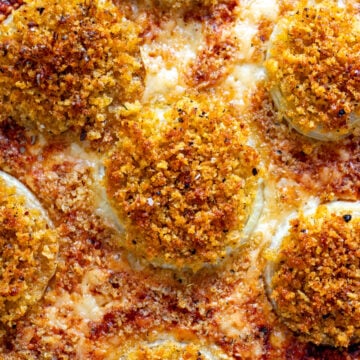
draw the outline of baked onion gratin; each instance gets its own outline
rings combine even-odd
[[[360,359],[359,297],[360,276],[359,225],[360,177],[360,41],[360,9],[359,0],[68,0],[0,0],[0,360],[117,360],[174,359],[179,360]]]

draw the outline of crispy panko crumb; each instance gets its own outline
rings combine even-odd
[[[189,8],[193,6],[201,5],[206,6],[213,6],[217,4],[219,0],[153,0],[154,5],[163,7],[167,9],[172,9],[170,8],[177,9],[181,9]]]
[[[23,0],[10,0],[5,1],[4,0],[0,1],[0,22],[6,19],[13,10],[16,9],[23,4]]]
[[[30,306],[34,304],[41,298],[50,278],[53,276],[56,266],[58,246],[58,241],[55,230],[51,229],[48,223],[39,210],[27,207],[25,196],[18,195],[15,188],[7,186],[4,180],[0,177],[0,270],[0,321],[4,324],[10,325],[24,314]]]
[[[165,123],[157,123],[156,115],[150,113],[144,119],[142,129],[136,122],[128,123],[127,134],[123,136],[106,162],[107,171],[106,184],[109,198],[128,231],[126,236],[125,247],[156,264],[162,264],[198,269],[205,263],[215,263],[225,256],[227,248],[238,247],[242,237],[241,231],[246,224],[250,214],[257,189],[259,159],[256,151],[247,144],[248,129],[233,115],[232,111],[216,100],[206,99],[204,96],[195,100],[188,98],[178,101],[165,115]]]
[[[277,313],[292,330],[300,334],[302,339],[317,344],[325,344],[340,347],[345,347],[360,340],[360,252],[359,247],[360,219],[345,215],[341,216],[331,213],[325,208],[320,206],[312,220],[303,215],[292,221],[290,233],[284,240],[277,260],[278,268],[273,277],[272,284],[272,297],[276,304]]]
[[[142,95],[144,74],[139,47],[139,29],[135,24],[125,18],[116,7],[107,2],[68,1],[64,2],[38,0],[25,4],[13,13],[13,19],[9,24],[1,23],[0,38],[0,121],[11,118],[21,125],[29,127],[37,126],[38,130],[58,134],[70,128],[78,130],[86,126],[90,129],[93,138],[100,138],[103,127],[113,118],[117,108],[125,102],[133,102]]]
[[[287,17],[276,27],[272,37],[271,44],[266,64],[272,95],[280,113],[300,132],[307,135],[315,131],[321,133],[317,136],[328,133],[334,133],[336,138],[348,134],[354,123],[360,117],[360,21],[351,9],[338,7],[334,1],[324,1],[316,7],[306,6],[303,1],[300,8],[293,14]]]
[[[157,345],[153,344],[149,346],[140,346],[136,349],[128,353],[123,359],[130,360],[176,360],[180,359],[193,360],[205,360],[209,359],[202,350],[199,346],[192,344],[179,343],[172,341],[166,341]]]

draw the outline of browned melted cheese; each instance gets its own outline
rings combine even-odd
[[[181,9],[193,8],[194,6],[198,6],[199,4],[207,6],[214,5],[218,4],[218,0],[194,0],[196,1],[190,0],[152,0],[155,6],[158,6],[168,10],[172,8],[175,9],[183,8]]]
[[[294,130],[289,129],[287,123],[278,119],[276,111],[270,99],[270,95],[261,88],[253,97],[252,117],[255,125],[259,130],[259,139],[267,145],[262,147],[264,154],[274,166],[270,166],[269,178],[279,180],[284,177],[295,181],[305,190],[322,197],[324,201],[336,198],[345,199],[358,199],[360,194],[359,159],[360,144],[358,136],[337,141],[335,146],[331,143],[316,141],[299,134]]]
[[[197,55],[196,59],[190,65],[190,70],[187,75],[187,81],[190,87],[204,88],[216,85],[232,70],[236,57],[236,50],[238,50],[238,45],[234,39],[235,35],[232,33],[226,33],[226,28],[234,19],[233,10],[237,3],[231,1],[225,5],[223,4],[211,10],[211,13],[202,13],[203,17],[210,17],[205,23],[206,28],[204,28],[206,45]],[[190,12],[187,16],[191,18]]]

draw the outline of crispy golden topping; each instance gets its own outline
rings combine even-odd
[[[23,0],[5,0],[0,1],[0,21],[2,21],[15,9],[16,9],[23,4]]]
[[[138,99],[142,93],[143,69],[139,51],[139,29],[108,2],[68,1],[64,2],[37,0],[24,5],[14,12],[12,21],[8,24],[1,24],[0,33],[0,121],[10,117],[20,124],[31,127],[36,126],[39,130],[60,133],[70,128],[78,130],[86,125],[90,127],[90,138],[100,138],[101,130],[111,116],[122,103]]]
[[[199,5],[210,6],[216,5],[218,2],[218,0],[153,0],[153,1],[155,5],[159,5],[165,8],[172,8],[176,9],[181,8],[189,8],[193,6]]]
[[[320,139],[334,140],[349,133],[359,119],[360,113],[359,103],[360,97],[360,23],[355,14],[349,9],[337,6],[335,1],[329,1],[325,0],[317,6],[306,6],[303,1],[300,8],[293,14],[285,18],[278,24],[273,33],[266,66],[268,73],[273,98],[281,114],[301,133]]]
[[[25,196],[18,194],[16,187],[9,187],[2,177],[0,177],[0,282],[0,321],[5,324],[10,324],[24,314],[30,306],[34,304],[41,298],[49,280],[53,275],[55,270],[58,247],[58,241],[54,230],[50,228],[47,220],[39,210],[30,206]]]
[[[258,156],[255,150],[246,144],[248,132],[244,125],[224,105],[210,101],[202,97],[196,101],[186,98],[176,103],[165,115],[166,124],[157,123],[155,114],[148,114],[141,129],[137,123],[128,123],[127,130],[106,163],[107,169],[107,184],[108,194],[116,211],[127,228],[125,247],[153,262],[197,269],[205,263],[215,263],[225,256],[227,247],[233,248],[239,245],[242,237],[241,233],[251,213],[257,187],[258,173]]]
[[[140,346],[134,350],[129,352],[127,356],[123,359],[130,360],[177,360],[181,359],[192,360],[208,360],[213,358],[213,356],[210,357],[205,354],[202,348],[194,344],[179,343],[172,341],[165,341],[158,344],[155,343],[147,346],[146,345]]]
[[[360,340],[360,252],[359,247],[360,219],[346,213],[339,215],[332,213],[324,206],[320,206],[314,216],[308,217],[301,215],[291,222],[291,228],[288,236],[284,238],[280,252],[277,258],[278,268],[273,277],[272,284],[273,291],[271,295],[276,304],[277,312],[288,326],[294,331],[300,334],[303,339],[318,344],[326,344],[336,346],[346,346]]]

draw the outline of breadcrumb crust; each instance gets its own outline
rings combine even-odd
[[[359,357],[359,344],[346,349],[318,346],[300,340],[278,320],[266,298],[261,279],[262,259],[255,259],[260,241],[251,243],[253,261],[246,246],[228,258],[221,266],[202,269],[195,274],[145,266],[136,263],[124,264],[119,260],[125,253],[114,241],[113,233],[96,213],[93,202],[94,190],[101,185],[93,178],[94,170],[87,161],[79,168],[78,162],[68,156],[69,139],[65,133],[57,137],[42,151],[34,145],[31,136],[12,123],[13,129],[0,123],[0,159],[2,167],[8,169],[16,176],[24,177],[57,223],[61,224],[61,246],[60,259],[55,278],[42,300],[5,333],[0,331],[0,355],[7,359],[105,359],[117,352],[127,349],[138,339],[148,339],[148,333],[174,331],[177,337],[183,339],[183,332],[191,333],[189,337],[194,344],[204,341],[218,346],[232,358],[255,359],[354,359]],[[273,108],[267,102],[263,109],[264,118],[274,126],[274,131],[264,128],[256,130],[266,138],[261,140],[259,146],[273,152],[282,161],[280,165],[268,164],[269,179],[304,175],[308,177],[312,195],[315,187],[323,192],[325,187],[317,176],[321,175],[317,154],[298,155],[302,149],[309,149],[311,140],[294,132],[289,135],[287,124],[280,127],[277,121],[266,114]],[[338,158],[331,161],[337,165],[346,167],[335,186],[333,182],[325,189],[330,192],[339,186],[350,188],[354,196],[359,197],[358,187],[352,182],[344,183],[348,176],[357,176],[359,140],[348,137],[351,159]],[[149,22],[154,26],[163,20],[156,16],[160,13],[149,6],[150,1],[120,1],[128,10],[128,18],[143,17],[143,13],[131,7],[134,4],[147,7],[146,11],[156,14]],[[280,147],[277,136],[285,129],[285,146]],[[199,20],[196,8],[191,8],[192,17],[204,25],[205,17]],[[294,157],[286,156],[286,146],[294,150]],[[253,122],[266,120],[254,119],[254,111],[248,109]],[[104,313],[104,317],[93,319],[99,311]],[[97,155],[104,153],[91,144]],[[320,153],[331,153],[330,145]],[[78,153],[78,161],[89,158]],[[276,201],[283,203],[289,200],[278,197]],[[329,178],[338,180],[329,170]],[[77,144],[85,148],[87,141]],[[343,146],[338,143],[331,150]],[[221,93],[223,88],[212,89]],[[284,155],[277,155],[278,148]],[[290,194],[285,188],[283,195]],[[170,50],[169,58],[175,53]],[[88,272],[95,274],[89,278]],[[262,1],[249,2],[258,4]]]
[[[255,150],[247,145],[248,130],[223,104],[213,103],[203,97],[195,100],[188,98],[178,101],[165,116],[166,124],[161,126],[153,115],[149,115],[147,128],[140,128],[137,123],[127,123],[127,132],[121,139],[112,154],[106,162],[107,172],[106,185],[112,204],[125,224],[127,229],[125,244],[127,248],[153,262],[197,269],[207,263],[216,263],[226,255],[226,248],[236,248],[241,242],[241,231],[245,225],[250,214],[257,189],[259,159]]]
[[[272,284],[273,291],[271,295],[276,304],[276,311],[288,326],[294,331],[300,334],[303,340],[321,344],[346,347],[360,340],[360,299],[359,295],[360,279],[360,255],[359,246],[360,220],[347,215],[338,215],[331,213],[324,207],[320,206],[314,216],[310,218],[303,215],[291,222],[291,228],[288,236],[284,238],[281,249],[276,261],[278,268],[273,277]]]
[[[36,126],[38,130],[58,134],[70,128],[78,131],[86,125],[90,128],[88,138],[100,138],[103,127],[116,115],[116,108],[124,102],[133,101],[141,96],[143,89],[143,69],[139,47],[140,42],[139,29],[135,24],[126,19],[118,9],[109,3],[68,1],[64,2],[37,0],[24,5],[13,13],[13,20],[8,24],[2,23],[0,29],[0,101],[0,122],[10,117],[21,125],[28,127]]]
[[[51,229],[39,210],[28,207],[24,197],[17,194],[16,189],[7,185],[4,180],[0,178],[0,284],[0,321],[4,324],[10,325],[24,314],[30,306],[35,304],[41,297],[49,280],[53,276],[57,262],[58,240],[55,230]]]
[[[204,353],[202,348],[197,345],[193,344],[179,343],[172,341],[166,341],[160,344],[152,344],[149,346],[144,345],[140,346],[136,349],[129,352],[123,359],[130,360],[177,360],[181,359],[192,360],[210,360],[210,358]]]
[[[218,0],[153,0],[154,4],[157,5],[161,6],[166,9],[171,8],[175,9],[188,8],[199,5],[210,6],[216,5],[218,2]]]
[[[329,133],[334,133],[333,137],[340,137],[349,133],[352,129],[355,118],[359,118],[360,82],[360,29],[356,14],[349,8],[341,8],[332,1],[325,1],[317,6],[311,6],[301,2],[295,13],[284,18],[276,28],[273,34],[266,64],[271,90],[279,111],[299,132],[320,137]]]

